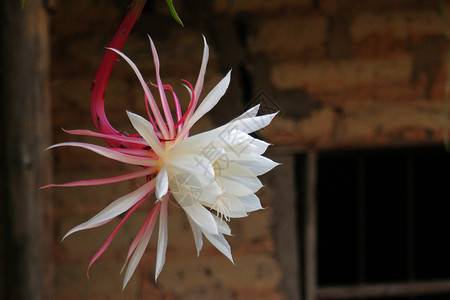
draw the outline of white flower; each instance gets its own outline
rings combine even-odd
[[[231,231],[227,223],[232,218],[245,217],[248,213],[262,208],[259,199],[254,193],[263,187],[257,176],[264,174],[278,164],[262,156],[269,144],[254,138],[248,134],[267,126],[276,114],[257,116],[259,106],[255,106],[234,120],[218,128],[189,137],[189,131],[198,120],[215,106],[227,89],[230,81],[230,71],[195,109],[202,88],[208,54],[208,47],[205,40],[205,49],[199,76],[194,89],[186,81],[191,97],[189,108],[183,115],[177,98],[170,86],[162,84],[159,74],[159,60],[153,43],[150,39],[156,70],[156,84],[161,100],[164,119],[154,100],[149,87],[132,61],[119,51],[112,49],[128,62],[135,72],[142,86],[150,108],[148,114],[149,120],[130,112],[126,112],[139,137],[132,137],[116,134],[96,133],[84,130],[69,131],[69,133],[102,137],[110,141],[120,142],[127,147],[104,147],[81,143],[62,143],[49,147],[72,146],[84,148],[119,161],[144,167],[143,169],[133,173],[113,178],[82,181],[65,184],[47,186],[72,186],[106,184],[141,177],[146,178],[146,183],[134,191],[118,199],[88,221],[75,227],[67,233],[65,237],[77,231],[100,226],[108,222],[122,213],[128,212],[101,248],[94,256],[89,266],[104,252],[119,229],[132,213],[154,192],[157,200],[151,212],[130,247],[124,266],[127,266],[123,287],[127,284],[138,264],[150,239],[156,220],[159,214],[159,228],[155,275],[155,281],[164,266],[168,235],[167,226],[168,201],[171,194],[179,206],[184,210],[192,228],[197,252],[202,249],[202,234],[220,251],[232,261],[231,249],[223,235],[230,235]],[[177,119],[173,121],[164,90],[172,91],[176,109]]]

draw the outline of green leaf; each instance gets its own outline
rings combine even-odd
[[[25,2],[25,0],[22,0],[22,5],[21,6],[22,10],[23,10]]]
[[[176,21],[182,26],[184,26],[183,23],[179,17],[173,5],[173,1],[171,0],[166,0],[166,2],[169,7],[171,14]]]

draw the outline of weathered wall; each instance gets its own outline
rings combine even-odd
[[[282,115],[260,134],[276,145],[272,151],[288,146],[296,149],[369,145],[392,145],[406,143],[438,143],[442,141],[442,123],[446,44],[438,1],[287,0],[279,1],[176,1],[175,5],[186,26],[182,28],[171,19],[164,1],[150,1],[122,50],[139,66],[147,81],[154,78],[153,63],[146,33],[151,35],[159,52],[163,80],[174,85],[181,96],[186,91],[177,84],[183,79],[195,82],[200,64],[203,44],[201,34],[205,35],[210,46],[210,60],[206,75],[205,94],[232,67],[232,83],[221,103],[193,130],[202,131],[235,117],[250,104],[265,100],[267,110],[280,108]],[[233,220],[231,226],[235,236],[229,238],[236,264],[232,264],[207,242],[200,258],[196,257],[192,235],[184,214],[173,205],[169,212],[169,244],[166,263],[156,285],[154,281],[154,271],[156,238],[152,239],[136,273],[124,292],[120,292],[122,277],[119,273],[129,245],[150,209],[150,202],[129,220],[105,253],[92,267],[89,281],[85,275],[88,262],[118,222],[70,236],[63,243],[58,242],[71,227],[89,218],[116,198],[135,188],[136,181],[103,187],[56,189],[54,195],[54,221],[56,273],[55,283],[56,299],[284,299],[281,281],[284,275],[277,258],[277,247],[272,228],[281,220],[275,220],[273,207],[280,201],[267,179],[262,178],[268,185],[259,193],[266,210],[251,214],[248,218]],[[89,112],[90,84],[107,45],[121,21],[129,1],[82,0],[78,1],[59,1],[53,9],[51,23],[52,60],[53,142],[72,141],[102,141],[65,135],[60,129],[94,129]],[[128,132],[133,132],[124,110],[143,114],[145,110],[143,94],[131,69],[122,61],[114,67],[106,97],[107,114],[115,127]],[[65,148],[52,150],[55,157],[55,181],[64,182],[81,179],[109,177],[127,172],[126,167],[82,150]]]
[[[286,112],[283,118],[278,118],[269,130],[276,143],[318,148],[325,147],[412,143],[438,143],[442,141],[446,43],[439,1],[316,1],[308,14],[292,13],[292,17],[283,16],[273,17],[262,20],[258,32],[252,39],[254,47],[265,55],[270,62],[268,68],[269,86],[274,89],[272,96]],[[273,32],[285,32],[277,38],[276,45],[283,45],[283,54],[270,43],[265,43]],[[294,26],[286,26],[286,22]],[[293,94],[298,97],[289,97]]]

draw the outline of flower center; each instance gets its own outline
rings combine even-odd
[[[229,161],[221,159],[217,159],[213,164],[214,175],[217,176],[221,176],[224,170],[225,171],[228,167]]]

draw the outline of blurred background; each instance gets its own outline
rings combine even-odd
[[[203,96],[232,68],[232,81],[220,103],[193,128],[197,133],[225,123],[253,105],[261,104],[261,113],[280,112],[271,125],[255,135],[273,144],[265,155],[283,164],[261,178],[265,186],[258,194],[265,209],[230,223],[234,236],[228,238],[235,262],[235,266],[206,241],[198,259],[189,225],[184,213],[173,204],[169,209],[169,239],[166,264],[156,284],[154,280],[156,235],[152,239],[135,274],[123,292],[121,268],[131,242],[151,208],[152,200],[127,221],[108,249],[90,270],[90,280],[86,276],[87,264],[119,221],[75,234],[60,242],[67,230],[93,216],[113,200],[135,188],[136,181],[97,187],[38,190],[44,184],[115,176],[126,173],[127,167],[80,149],[43,150],[51,144],[70,140],[105,144],[101,140],[67,135],[62,129],[95,129],[90,114],[90,86],[107,46],[127,11],[130,0],[26,0],[22,10],[20,0],[8,0],[1,4],[1,151],[1,222],[0,299],[342,299],[450,299],[450,248],[447,238],[449,219],[450,158],[445,148],[449,134],[446,94],[450,1],[424,0],[253,0],[175,1],[174,5],[185,26],[175,23],[164,0],[149,0],[122,50],[137,64],[146,80],[155,82],[154,67],[147,35],[152,36],[159,54],[163,81],[172,85],[186,106],[188,98],[180,79],[195,82],[201,62],[204,35],[211,49]],[[144,95],[134,74],[124,61],[115,64],[106,95],[106,114],[115,129],[134,133],[124,110],[145,114]]]

